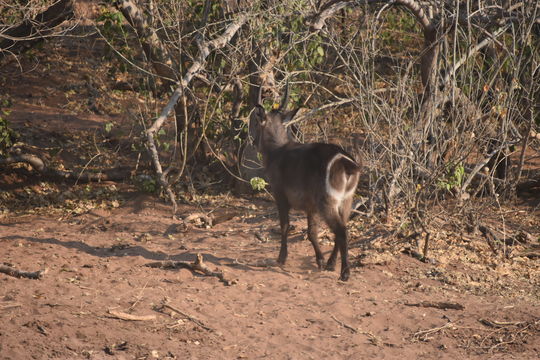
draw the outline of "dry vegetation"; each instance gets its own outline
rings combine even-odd
[[[179,1],[99,4],[93,1],[59,1],[67,16],[30,35],[12,33],[26,19],[36,19],[53,2],[35,0],[20,8],[20,1],[1,6],[0,49],[0,271],[0,359],[37,358],[274,358],[510,358],[531,359],[540,357],[540,124],[539,120],[540,10],[536,2],[427,3],[410,1],[322,2]],[[262,175],[247,133],[249,115],[260,84],[269,107],[289,80],[294,104],[302,106],[293,133],[302,141],[333,141],[354,152],[362,162],[363,174],[357,194],[357,210],[349,225],[353,269],[349,283],[337,282],[337,273],[318,272],[305,232],[305,220],[295,215],[288,265],[275,266],[279,244],[275,208],[268,191],[254,191],[249,181]],[[320,244],[326,254],[331,248],[330,233],[323,231]],[[134,16],[132,3],[142,7],[140,22]],[[15,40],[45,37],[39,44]]]

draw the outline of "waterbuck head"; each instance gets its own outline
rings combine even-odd
[[[279,108],[266,112],[262,104],[261,98],[262,86],[259,89],[258,99],[250,118],[249,131],[254,143],[258,150],[264,157],[267,152],[284,145],[291,141],[285,125],[294,118],[299,108],[288,111],[286,109],[289,97],[288,82]]]

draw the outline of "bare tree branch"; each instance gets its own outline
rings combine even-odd
[[[187,70],[185,74],[180,81],[180,85],[173,93],[167,104],[161,112],[159,117],[155,120],[153,124],[147,131],[147,139],[149,151],[157,174],[159,183],[166,191],[173,205],[173,214],[176,214],[177,206],[175,196],[163,172],[159,159],[157,148],[154,141],[154,136],[161,127],[176,104],[195,75],[204,68],[205,60],[212,51],[219,49],[225,46],[232,38],[248,19],[247,15],[241,14],[236,18],[234,22],[229,25],[222,35],[210,41],[204,42],[198,40],[199,51],[198,55],[192,64]]]
[[[518,143],[522,140],[520,139],[515,140],[503,143],[492,151],[473,168],[468,177],[463,183],[460,190],[461,192],[465,192],[467,188],[473,179],[482,168],[486,166],[492,157],[498,153],[505,148]]]

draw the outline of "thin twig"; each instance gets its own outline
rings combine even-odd
[[[525,322],[504,322],[500,321],[483,319],[479,319],[478,321],[484,325],[489,327],[498,328],[506,326],[518,326],[523,324]]]
[[[212,328],[204,324],[204,323],[190,315],[166,303],[162,303],[162,308],[166,308],[175,312],[179,314],[200,327],[206,330],[211,332],[215,332],[216,331]]]
[[[426,341],[428,338],[428,336],[444,330],[447,329],[452,329],[452,330],[456,328],[453,323],[449,322],[444,325],[440,327],[437,327],[425,330],[421,330],[413,334],[413,340],[417,340]]]
[[[500,145],[487,155],[483,160],[478,163],[470,173],[468,177],[461,187],[460,192],[464,193],[472,180],[478,173],[490,160],[494,155],[498,153],[505,148],[516,144],[522,140],[518,139],[516,140],[510,141]]]
[[[119,319],[129,321],[146,321],[155,320],[157,316],[153,315],[135,315],[122,312],[114,310],[108,309],[108,313]]]
[[[140,301],[142,297],[142,294],[146,288],[148,284],[148,281],[147,281],[141,290],[139,294],[134,302],[130,307],[129,310],[133,310],[135,307]]]
[[[22,307],[22,304],[18,303],[8,303],[6,304],[1,304],[0,306],[0,310],[6,310],[19,307]]]
[[[336,321],[337,323],[343,327],[344,327],[350,330],[354,333],[358,333],[358,329],[355,328],[343,322],[338,319],[333,315],[331,315],[332,319]]]

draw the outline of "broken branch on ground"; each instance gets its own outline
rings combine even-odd
[[[444,302],[426,301],[422,301],[418,303],[405,303],[406,306],[427,307],[431,307],[445,310],[448,309],[460,310],[464,310],[464,306],[463,305],[456,302]]]
[[[7,265],[1,265],[0,263],[0,273],[2,273],[15,277],[20,278],[37,279],[41,279],[43,275],[47,272],[47,269],[34,272],[28,272],[19,270]]]
[[[208,331],[212,332],[216,331],[206,325],[201,321],[190,315],[164,302],[161,306],[157,307],[156,310],[162,312],[164,308],[165,308],[177,313],[202,328]]]
[[[223,283],[228,286],[232,285],[237,284],[238,280],[236,279],[231,280],[226,278],[223,271],[213,271],[205,264],[203,260],[203,256],[199,252],[195,261],[194,262],[180,261],[171,261],[173,260],[153,262],[145,265],[145,266],[154,268],[169,269],[179,269],[183,268],[188,269],[196,273],[201,273],[207,276],[217,277]]]
[[[153,315],[135,315],[122,312],[109,309],[107,313],[119,319],[129,321],[146,321],[155,320],[157,316]]]

